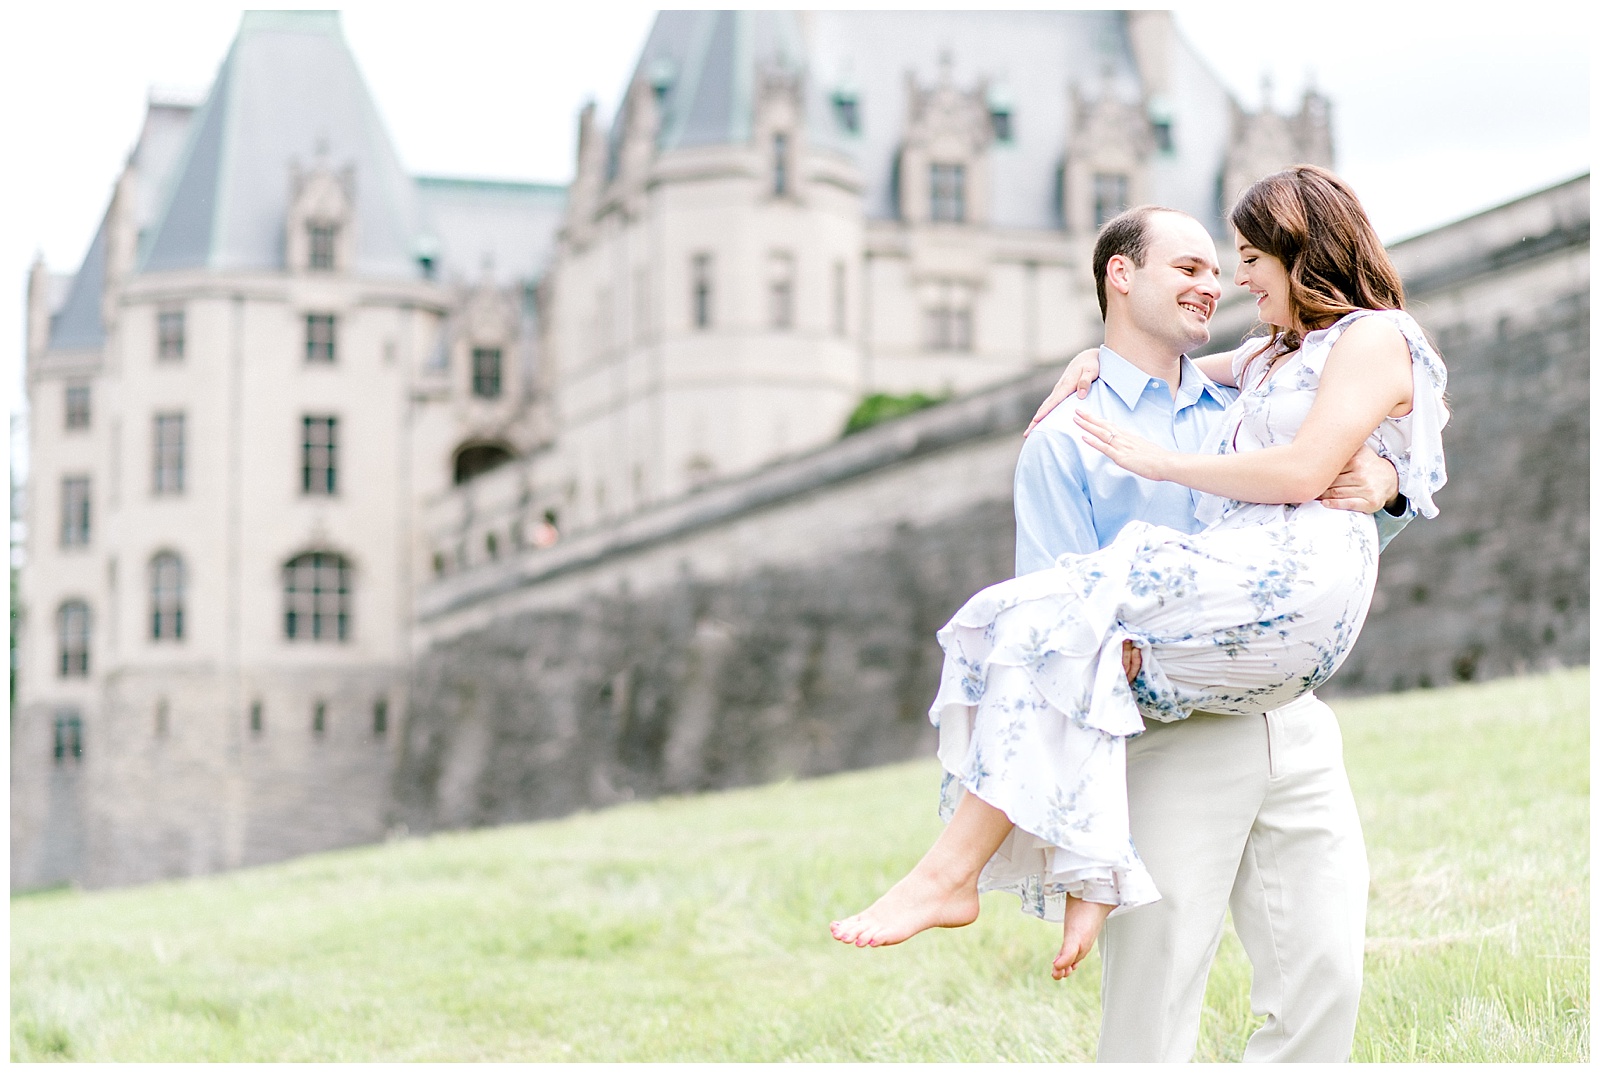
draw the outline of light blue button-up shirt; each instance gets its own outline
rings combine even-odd
[[[1165,381],[1148,375],[1104,345],[1099,350],[1100,374],[1084,400],[1074,395],[1060,404],[1035,428],[1024,443],[1015,471],[1014,496],[1017,535],[1015,569],[1019,575],[1050,567],[1061,553],[1087,553],[1108,545],[1129,521],[1142,520],[1192,534],[1203,527],[1194,516],[1198,493],[1177,483],[1152,481],[1128,472],[1083,442],[1072,416],[1079,408],[1166,448],[1193,453],[1200,449],[1236,392],[1211,381],[1186,357],[1181,359],[1178,393],[1174,400]],[[1410,520],[1408,515],[1397,519],[1381,511],[1377,513],[1380,547]]]

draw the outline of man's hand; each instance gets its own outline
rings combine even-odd
[[[1327,507],[1370,514],[1384,508],[1398,497],[1398,476],[1393,464],[1382,458],[1364,444],[1351,459],[1329,487],[1317,499]]]
[[[1122,663],[1128,683],[1132,685],[1142,667],[1142,655],[1140,649],[1130,640],[1124,640],[1122,646]]]
[[[1039,407],[1023,434],[1024,438],[1061,402],[1075,393],[1081,399],[1087,397],[1090,386],[1099,375],[1098,347],[1081,352],[1073,358],[1046,399]]]

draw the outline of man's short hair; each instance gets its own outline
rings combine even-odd
[[[1110,220],[1100,229],[1093,252],[1093,270],[1099,306],[1103,322],[1107,316],[1106,272],[1111,257],[1120,255],[1128,258],[1137,267],[1143,267],[1148,244],[1148,219],[1156,213],[1180,211],[1156,205],[1143,205],[1126,210]]]

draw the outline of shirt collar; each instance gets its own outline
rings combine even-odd
[[[1143,396],[1148,385],[1155,379],[1103,344],[1099,349],[1100,379],[1132,410]],[[1203,374],[1186,355],[1180,358],[1180,383],[1174,410],[1181,409],[1198,401],[1202,393],[1207,394],[1221,406],[1226,407],[1229,401],[1221,388]]]

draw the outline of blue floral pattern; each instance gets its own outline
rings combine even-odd
[[[1177,721],[1196,711],[1252,715],[1274,709],[1328,680],[1351,649],[1367,613],[1377,572],[1376,533],[1371,517],[1310,503],[1299,506],[1238,503],[1202,496],[1204,531],[1194,534],[1133,522],[1107,547],[1087,556],[1063,556],[1056,566],[978,592],[938,634],[946,659],[931,713],[946,774],[940,812],[947,820],[963,792],[973,792],[1007,813],[1017,826],[984,869],[980,890],[1011,889],[1029,914],[1060,920],[1067,894],[1128,909],[1160,898],[1128,835],[1124,749],[1146,720]],[[1397,311],[1356,311],[1326,330],[1314,332],[1270,374],[1241,347],[1235,366],[1244,390],[1222,418],[1213,449],[1222,454],[1288,443],[1309,412],[1328,353],[1343,330],[1361,316],[1381,316],[1399,327],[1413,355],[1414,402],[1410,415],[1385,421],[1368,443],[1397,466],[1401,489],[1427,518],[1438,514],[1431,497],[1444,482],[1445,367],[1410,317]],[[1125,639],[1142,649],[1143,668],[1130,687],[1122,671],[1121,646]]]

